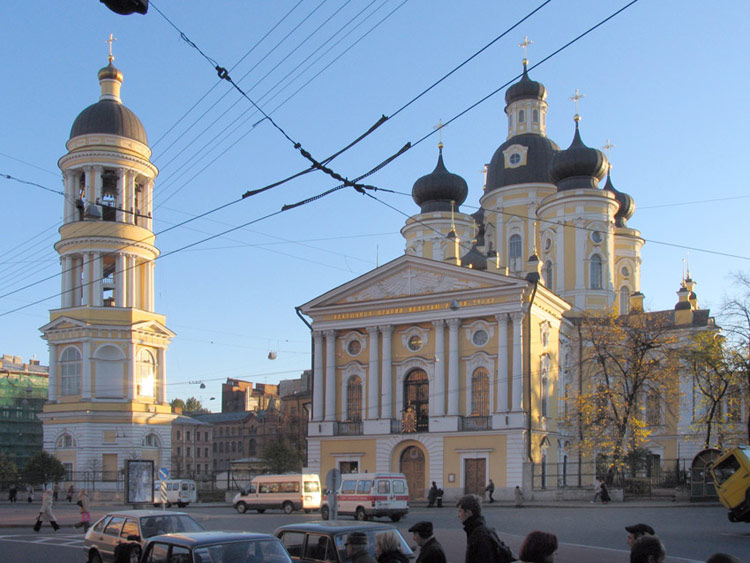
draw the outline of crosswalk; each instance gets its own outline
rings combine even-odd
[[[22,543],[82,549],[84,543],[84,539],[81,533],[70,534],[60,533],[34,533],[30,533],[8,534],[0,535],[0,546],[5,542],[18,543]]]

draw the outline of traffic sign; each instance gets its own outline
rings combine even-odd
[[[160,480],[167,479],[169,476],[169,469],[165,467],[163,467],[158,470],[158,476]]]

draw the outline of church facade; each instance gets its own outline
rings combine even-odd
[[[553,488],[578,481],[572,460],[578,457],[562,423],[566,401],[582,380],[579,368],[582,351],[576,319],[588,313],[611,311],[621,316],[644,308],[640,289],[642,237],[628,222],[636,208],[632,197],[614,188],[605,154],[584,144],[576,114],[571,145],[563,151],[546,135],[546,87],[528,76],[525,59],[522,78],[506,91],[507,136],[485,167],[485,183],[477,212],[471,214],[460,211],[468,192],[466,180],[446,170],[441,142],[436,169],[415,182],[411,193],[420,210],[402,228],[406,254],[306,303],[299,309],[312,319],[313,358],[313,410],[308,436],[308,465],[323,476],[332,468],[347,472],[400,471],[406,473],[412,498],[423,498],[432,481],[451,499],[469,492],[482,493],[491,478],[500,496],[512,497],[513,487]],[[677,457],[690,431],[691,406],[674,398],[681,405],[678,417],[656,428],[649,445],[663,457]],[[693,300],[667,312],[676,331],[686,337],[698,330],[714,330],[712,319]],[[701,448],[684,444],[682,454]],[[594,474],[588,474],[585,486],[593,482]]]
[[[98,73],[101,90],[100,100],[82,111],[74,121],[65,154],[58,163],[63,175],[65,194],[60,240],[54,245],[60,257],[62,280],[60,307],[50,311],[50,322],[40,329],[50,348],[49,391],[42,418],[44,449],[56,456],[76,478],[92,478],[105,481],[97,489],[114,488],[129,459],[152,460],[156,468],[169,467],[171,443],[170,423],[174,418],[166,398],[166,349],[175,334],[166,327],[165,318],[154,310],[154,261],[159,255],[152,229],[153,184],[158,172],[149,159],[151,154],[144,128],[137,116],[121,103],[120,90],[124,76],[111,62]]]

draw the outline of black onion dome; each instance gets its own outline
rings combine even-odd
[[[559,191],[586,188],[598,189],[598,183],[604,176],[608,167],[607,159],[601,151],[586,146],[581,139],[577,120],[573,141],[568,149],[558,152],[554,157],[551,164],[550,173],[553,182],[557,184]]]
[[[527,183],[552,183],[549,172],[552,159],[559,149],[555,142],[544,136],[534,133],[524,133],[513,137],[504,142],[495,152],[488,166],[487,172],[486,191],[513,185]],[[526,164],[513,168],[506,168],[504,150],[513,145],[520,145],[527,148]]]
[[[412,198],[420,207],[422,213],[444,211],[451,211],[453,208],[452,201],[457,209],[466,199],[468,194],[468,186],[466,182],[461,176],[449,172],[445,167],[443,160],[441,146],[437,164],[433,172],[418,179],[414,184],[412,190]]]
[[[474,243],[469,251],[465,255],[461,257],[461,265],[465,267],[470,267],[477,270],[487,270],[487,258],[483,253],[479,251],[477,243]]]
[[[546,88],[542,83],[532,80],[528,77],[526,64],[523,65],[523,73],[520,81],[510,86],[506,92],[505,97],[506,105],[510,105],[512,102],[523,99],[533,99],[544,100],[546,97]]]
[[[70,138],[88,134],[111,134],[132,139],[147,145],[148,141],[145,129],[138,117],[118,100],[104,98],[83,110],[76,118],[71,129]],[[99,81],[110,80],[122,81],[122,73],[111,64],[103,68],[98,73]]]
[[[628,194],[618,191],[613,185],[611,179],[611,175],[608,171],[607,176],[607,180],[603,189],[612,192],[619,204],[619,208],[615,216],[615,222],[617,227],[626,227],[627,220],[631,218],[635,211],[635,206],[634,199]]]

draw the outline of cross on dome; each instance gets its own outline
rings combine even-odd
[[[445,124],[443,123],[441,118],[440,117],[438,124],[434,126],[433,125],[433,129],[438,131],[439,135],[439,139],[438,148],[441,149],[444,147],[442,135],[442,130],[445,126]]]
[[[110,32],[109,37],[106,41],[109,45],[109,54],[108,59],[110,63],[112,63],[114,59],[114,57],[112,51],[112,43],[118,39],[114,37],[113,36],[112,32],[111,34]]]
[[[578,112],[578,101],[585,97],[585,95],[581,93],[578,88],[576,88],[574,96],[569,97],[569,100],[574,101],[575,106],[575,110],[574,121],[579,122],[581,118]]]
[[[524,55],[523,56],[522,64],[525,66],[528,64],[527,53],[527,47],[533,43],[532,39],[531,41],[527,36],[524,36],[524,41],[521,43],[517,44],[517,46],[522,47]]]
[[[615,144],[611,143],[609,139],[607,139],[605,143],[601,148],[605,150],[606,152],[608,162],[610,159],[610,150],[611,148],[615,148],[616,146]]]

